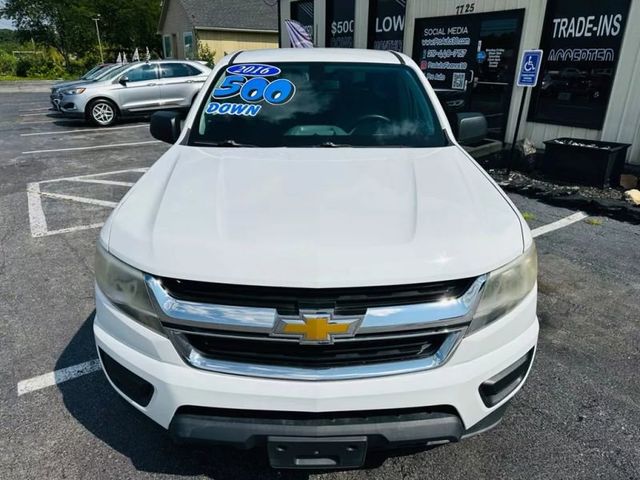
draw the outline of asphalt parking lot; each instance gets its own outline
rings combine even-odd
[[[541,327],[537,358],[527,384],[513,401],[502,424],[486,434],[456,444],[421,452],[406,452],[363,470],[327,473],[278,472],[269,469],[265,454],[215,448],[175,446],[164,431],[119,398],[96,367],[92,327],[93,310],[93,255],[99,228],[120,198],[168,146],[153,140],[144,121],[130,121],[109,129],[98,129],[50,114],[46,94],[0,93],[0,478],[179,478],[188,477],[226,479],[273,478],[382,479],[567,479],[579,478],[640,479],[640,227],[607,219],[579,218],[574,211],[553,207],[516,195],[510,195],[536,231],[540,265],[538,309]],[[553,230],[544,227],[572,215],[574,222]]]

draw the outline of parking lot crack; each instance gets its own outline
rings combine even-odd
[[[94,272],[92,267],[87,262],[86,256],[82,254],[70,243],[67,237],[62,236],[63,240],[66,245],[73,253],[76,258],[80,259],[80,264],[85,268],[86,272],[93,276]]]

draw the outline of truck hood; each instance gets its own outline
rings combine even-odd
[[[101,240],[112,254],[142,271],[166,277],[234,284],[309,287],[313,288],[407,284],[477,276],[505,264],[523,252],[525,229],[517,212],[500,190],[457,146],[431,149],[387,148],[270,148],[200,148],[175,145],[153,165],[124,198],[103,229]]]

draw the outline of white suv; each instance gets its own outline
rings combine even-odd
[[[199,62],[180,60],[165,60],[161,61],[139,62],[124,65],[109,71],[95,80],[88,80],[83,83],[78,82],[59,90],[56,99],[58,110],[65,116],[83,118],[97,126],[104,127],[113,125],[120,117],[146,114],[160,110],[188,110],[211,71],[207,66]]]
[[[97,253],[95,339],[104,371],[115,389],[132,405],[169,430],[176,440],[230,444],[241,448],[266,447],[272,466],[280,468],[341,468],[362,466],[366,451],[416,444],[431,446],[456,441],[497,425],[511,397],[519,390],[530,370],[538,338],[536,251],[527,224],[503,192],[453,138],[447,119],[426,79],[410,58],[391,52],[338,49],[285,49],[241,52],[224,58],[216,67],[185,121],[172,112],[153,115],[150,128],[155,137],[174,143],[127,194],[101,231]],[[458,139],[469,135],[469,123],[460,125]]]

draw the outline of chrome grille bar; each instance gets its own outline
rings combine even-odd
[[[150,293],[157,306],[163,322],[170,324],[220,330],[268,334],[272,331],[278,317],[277,310],[270,308],[229,306],[179,300],[174,298],[164,289],[160,280],[150,275],[146,275],[145,280]],[[358,332],[360,334],[401,331],[417,329],[461,325],[469,323],[474,312],[486,279],[485,275],[478,277],[462,296],[452,299],[444,299],[438,302],[390,307],[368,308]]]

